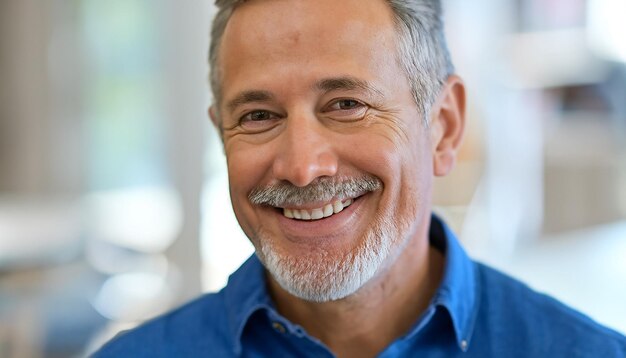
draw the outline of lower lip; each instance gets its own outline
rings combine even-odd
[[[341,211],[326,218],[315,220],[300,220],[287,218],[280,212],[276,211],[279,226],[289,241],[296,243],[309,243],[330,240],[348,230],[352,230],[358,216],[360,206],[368,194],[355,199],[352,204]]]

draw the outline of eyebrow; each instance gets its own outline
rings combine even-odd
[[[329,92],[337,90],[360,90],[376,95],[376,97],[384,97],[383,93],[378,89],[366,81],[356,78],[349,76],[342,76],[344,77],[329,78],[318,81],[314,86],[315,89],[322,92]]]
[[[366,81],[349,76],[344,76],[340,77],[323,79],[315,83],[313,87],[316,90],[322,92],[329,92],[337,90],[361,90],[372,94],[378,97],[384,97],[382,92],[370,84]],[[238,107],[249,103],[260,102],[269,102],[274,100],[274,96],[271,92],[263,90],[248,90],[240,93],[226,104],[226,108],[231,112],[235,111]]]
[[[268,91],[258,90],[250,90],[239,93],[238,95],[228,102],[226,106],[229,111],[232,112],[239,106],[254,102],[268,102],[274,99],[274,97],[272,93]]]

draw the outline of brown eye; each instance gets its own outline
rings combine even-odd
[[[338,98],[329,102],[329,103],[322,111],[324,115],[337,121],[344,122],[354,122],[362,119],[366,113],[369,107],[368,105],[358,100],[350,98]]]
[[[358,109],[364,106],[363,103],[353,99],[340,99],[333,102],[329,105],[328,110],[333,111],[348,111]]]
[[[273,128],[276,124],[280,117],[273,112],[265,110],[254,110],[245,114],[241,117],[239,121],[239,127],[245,131],[251,133],[258,133]]]
[[[346,110],[352,109],[356,107],[360,104],[358,101],[349,99],[345,99],[337,102],[337,105],[339,109]]]
[[[260,111],[254,111],[249,113],[242,118],[242,121],[247,121],[245,120],[252,121],[261,121],[268,120],[272,119],[272,115],[271,113],[267,111],[263,111],[259,110]]]

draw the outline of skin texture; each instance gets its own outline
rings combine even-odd
[[[288,293],[269,275],[268,284],[279,311],[323,342],[340,357],[363,357],[374,356],[407,331],[427,306],[440,281],[444,258],[428,245],[433,176],[445,175],[452,169],[463,132],[465,99],[464,86],[457,76],[449,78],[431,112],[431,125],[426,128],[412,98],[406,75],[397,63],[392,12],[384,1],[282,0],[252,0],[238,7],[228,24],[222,41],[219,60],[222,77],[222,101],[209,111],[213,122],[221,128],[228,165],[231,198],[236,216],[244,231],[258,250],[262,241],[269,242],[279,255],[301,261],[340,260],[350,251],[360,247],[375,223],[385,220],[397,223],[391,236],[392,248],[378,272],[355,293],[340,300],[318,303],[303,300]],[[356,201],[352,209],[341,213],[331,222],[287,222],[278,209],[249,203],[248,195],[255,188],[286,181],[302,188],[322,177],[358,177],[363,174],[373,175],[383,181],[382,189],[365,194]],[[368,87],[339,85],[337,79],[355,81]],[[298,208],[314,208],[323,203],[306,203]]]

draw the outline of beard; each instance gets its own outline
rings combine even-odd
[[[280,286],[291,294],[304,300],[315,302],[327,302],[342,299],[355,293],[380,272],[386,269],[388,263],[401,252],[408,240],[405,236],[409,226],[408,222],[393,218],[392,212],[377,218],[358,241],[356,247],[344,251],[330,250],[325,247],[315,247],[305,254],[291,255],[280,250],[280,246],[272,235],[264,231],[258,232],[256,252],[261,262]],[[360,188],[362,195],[364,190],[372,191],[382,187],[381,180],[371,177],[340,181],[331,178],[315,182],[304,188],[295,187],[287,183],[254,191],[250,196],[251,201],[258,203],[263,196],[265,202],[272,202],[277,208],[282,205],[312,201],[321,197],[328,200],[339,193],[348,194],[355,194],[351,188]],[[284,197],[291,197],[291,202],[285,203]]]

